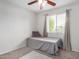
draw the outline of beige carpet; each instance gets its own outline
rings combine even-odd
[[[33,51],[29,53],[20,58],[21,59],[53,59],[49,57],[40,53]]]
[[[25,47],[23,48],[21,48],[11,52],[1,55],[0,54],[0,59],[19,59],[33,51],[35,51],[42,54],[54,59],[79,59],[79,53],[77,52],[67,52],[62,50],[58,53],[59,54],[55,56],[53,55],[48,54],[42,51],[36,50],[30,49],[32,48]]]

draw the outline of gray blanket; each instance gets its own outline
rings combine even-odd
[[[46,52],[51,54],[55,54],[60,50],[58,49],[63,47],[62,40],[57,38],[40,38],[32,37],[28,39],[28,46],[34,49],[39,49],[43,51],[47,51]]]

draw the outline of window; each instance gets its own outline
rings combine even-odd
[[[48,18],[47,21],[47,28],[48,32],[57,32],[64,33],[65,23],[65,17],[66,13],[61,13],[63,14],[59,14],[46,17]]]

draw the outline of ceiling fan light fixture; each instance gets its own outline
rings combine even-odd
[[[43,1],[44,0],[38,0],[38,4],[40,5]]]
[[[47,2],[48,1],[44,0],[44,3],[43,1],[42,6],[45,6]]]
[[[41,10],[46,4],[48,2],[45,0],[38,0],[38,4]]]
[[[38,5],[40,8],[41,10],[46,4],[46,3],[52,6],[56,6],[56,3],[51,0],[35,0],[27,4],[30,5],[31,5],[35,3],[38,3]]]

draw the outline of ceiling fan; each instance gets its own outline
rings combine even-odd
[[[28,3],[28,5],[31,5],[35,3],[40,2],[40,8],[41,10],[43,6],[41,6],[45,4],[43,3],[48,3],[49,5],[54,6],[56,5],[56,3],[50,0],[35,0],[33,1]]]

